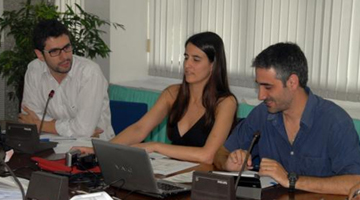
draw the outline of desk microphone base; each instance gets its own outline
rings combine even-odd
[[[261,199],[261,188],[257,188],[243,187],[238,187],[236,191],[236,197],[238,198],[255,199]]]
[[[219,174],[204,172],[199,171],[195,171],[193,174],[192,188],[191,193],[191,199],[194,200],[235,200],[235,193],[234,180],[232,176],[223,175]]]
[[[236,196],[237,198],[256,199],[261,199],[261,186],[260,177],[257,175],[253,176],[255,177],[243,177],[243,176],[240,178],[238,186],[236,190]]]

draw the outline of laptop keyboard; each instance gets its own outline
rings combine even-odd
[[[158,188],[165,191],[169,191],[183,189],[182,187],[172,185],[160,182],[157,182],[157,184]]]

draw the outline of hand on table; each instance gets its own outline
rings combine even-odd
[[[226,161],[225,165],[225,169],[229,171],[240,171],[242,165],[245,159],[246,155],[246,151],[242,150],[238,149],[240,150],[236,150],[230,153]],[[250,155],[247,161],[246,169],[252,169],[252,162],[251,155]]]
[[[269,176],[272,178],[284,187],[287,188],[289,187],[288,173],[283,167],[281,164],[274,160],[266,158],[263,158],[260,164],[259,175],[264,176]]]
[[[75,146],[70,149],[72,150],[80,150],[82,154],[94,154],[94,149],[91,147],[76,146]]]

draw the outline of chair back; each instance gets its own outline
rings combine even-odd
[[[147,112],[148,108],[148,107],[146,103],[131,102],[122,101],[110,100],[111,119],[111,123],[115,133],[116,134],[120,133],[123,130],[130,125],[136,122]]]

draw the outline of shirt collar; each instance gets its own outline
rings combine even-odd
[[[314,111],[318,103],[318,100],[315,95],[311,92],[310,88],[306,87],[305,90],[306,91],[308,95],[308,99],[306,103],[305,108],[302,114],[301,121],[301,123],[308,127],[309,129],[312,125],[314,120],[315,114],[314,116]]]
[[[308,127],[309,129],[312,125],[314,120],[314,116],[313,111],[315,109],[318,102],[317,98],[316,97],[311,91],[309,87],[307,87],[306,86],[305,91],[308,95],[308,99],[306,103],[304,111],[303,111],[300,123],[301,123]],[[267,120],[270,121],[278,121],[281,117],[282,119],[282,112],[277,112],[279,113],[268,113]]]

